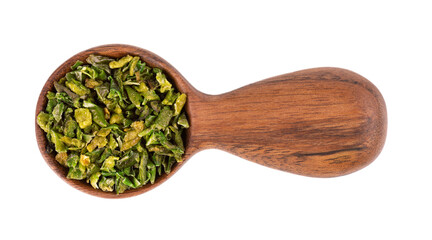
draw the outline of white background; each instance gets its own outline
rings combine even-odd
[[[0,8],[1,123],[0,208],[0,239],[265,239],[432,239],[432,166],[431,147],[432,123],[431,68],[432,46],[432,8],[427,1],[243,1],[216,1],[212,3],[181,1],[73,1],[2,1]],[[102,199],[85,194],[67,185],[50,170],[37,149],[34,131],[34,117],[37,98],[45,81],[61,63],[79,51],[106,43],[126,43],[153,51],[171,63],[198,89],[206,93],[219,94],[272,76],[312,67],[332,66],[350,69],[366,77],[378,87],[386,100],[389,121],[387,141],[381,155],[370,165],[360,171],[344,177],[321,179],[299,176],[267,168],[218,150],[209,150],[198,153],[172,178],[156,189],[136,197],[118,200]]]

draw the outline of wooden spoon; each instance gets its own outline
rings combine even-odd
[[[383,98],[377,88],[365,78],[353,72],[338,68],[317,68],[299,71],[270,78],[221,95],[208,95],[198,91],[172,66],[166,61],[152,52],[137,47],[126,45],[115,44],[95,47],[79,53],[72,57],[55,70],[45,84],[40,94],[36,109],[36,116],[47,105],[46,95],[49,90],[53,90],[53,83],[65,75],[77,60],[84,61],[92,53],[117,58],[127,54],[140,56],[149,66],[162,68],[178,90],[188,95],[186,109],[191,126],[186,132],[184,162],[174,165],[171,174],[160,176],[153,185],[149,184],[137,189],[129,190],[119,195],[94,189],[86,182],[66,179],[67,169],[56,162],[53,155],[46,152],[47,141],[44,132],[36,125],[36,135],[39,148],[45,160],[55,173],[69,184],[82,191],[96,196],[110,198],[120,198],[134,196],[150,190],[160,185],[179,169],[192,155],[204,149],[215,148],[220,149],[265,166],[301,175],[316,177],[333,177],[348,174],[367,166],[378,156],[385,142],[387,123],[386,107]]]

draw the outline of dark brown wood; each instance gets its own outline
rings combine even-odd
[[[193,155],[200,150],[212,148],[221,149],[265,166],[301,175],[317,177],[334,177],[354,172],[368,165],[378,156],[385,142],[387,123],[387,117],[385,103],[378,89],[365,78],[348,70],[337,68],[315,68],[282,75],[264,80],[221,95],[207,95],[193,88],[175,68],[154,53],[132,46],[115,44],[96,47],[77,54],[61,65],[50,77],[42,90],[37,104],[36,115],[46,106],[46,92],[53,88],[53,82],[62,77],[76,60],[84,61],[89,54],[98,54],[117,58],[127,54],[138,55],[151,66],[164,69],[170,79],[178,89],[188,95],[188,101],[186,107],[191,127],[186,133],[184,162],[175,165],[170,175],[160,177],[155,184],[146,186],[117,195],[96,190],[83,181],[79,181],[66,179],[66,169],[56,162],[53,156],[45,152],[46,139],[42,130],[36,124],[36,134],[39,148],[48,165],[64,180],[77,189],[96,196],[111,198],[130,197],[150,190],[164,182],[173,174]]]

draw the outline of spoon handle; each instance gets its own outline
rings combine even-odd
[[[363,168],[376,158],[384,145],[387,125],[387,116],[384,100],[377,88],[365,78],[353,72],[337,68],[315,68],[278,76],[261,81],[221,95],[196,94],[189,99],[192,127],[189,141],[195,151],[208,148],[217,148],[231,153],[243,158],[269,167],[302,175],[318,177],[333,177],[347,174]]]

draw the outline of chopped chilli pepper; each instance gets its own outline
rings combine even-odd
[[[128,55],[117,59],[90,54],[85,63],[79,60],[71,66],[71,71],[54,84],[55,90],[47,94],[48,101],[45,110],[40,112],[37,117],[37,123],[46,134],[49,143],[47,148],[56,152],[55,160],[68,169],[67,179],[86,180],[93,188],[120,194],[127,190],[154,183],[161,174],[169,174],[174,164],[181,161],[184,150],[182,134],[189,124],[184,108],[187,98],[186,94],[178,92],[161,69],[150,67],[137,56]]]

